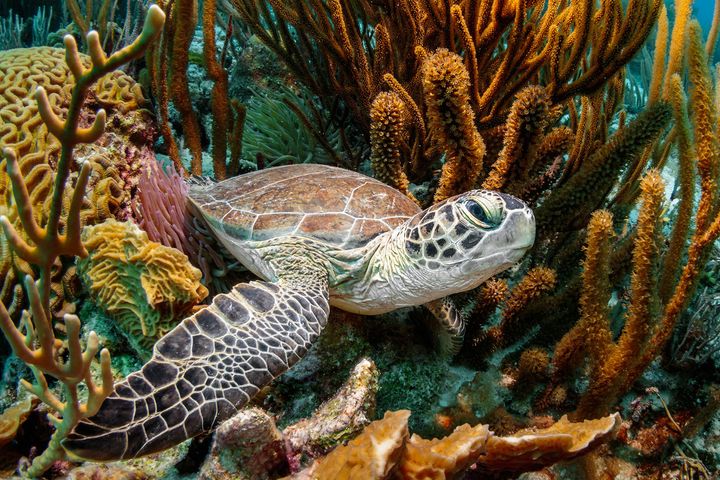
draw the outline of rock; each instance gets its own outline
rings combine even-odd
[[[337,445],[352,438],[370,423],[375,411],[379,374],[373,360],[363,359],[354,368],[348,380],[333,397],[322,404],[309,419],[302,420],[284,429],[283,433],[288,450],[288,454],[295,463],[301,464],[308,458],[315,458],[325,454]]]
[[[210,454],[201,469],[199,478],[203,480],[251,480],[262,480],[276,477],[272,474],[287,470],[287,462],[282,434],[276,427],[274,419],[264,411],[258,408],[248,408],[242,410],[230,419],[222,423],[215,433]]]

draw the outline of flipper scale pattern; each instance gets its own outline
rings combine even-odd
[[[319,335],[326,323],[329,311],[327,279],[314,271],[314,275],[300,276],[275,284],[259,282],[238,285],[230,293],[217,295],[210,305],[184,320],[155,345],[153,357],[141,370],[130,375],[116,386],[113,394],[107,398],[96,415],[81,422],[63,443],[64,447],[76,456],[96,460],[127,459],[158,452],[212,429],[220,422],[230,417],[262,388],[300,359]]]

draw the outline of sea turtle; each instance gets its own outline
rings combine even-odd
[[[211,429],[232,415],[262,388],[302,358],[327,322],[330,305],[359,314],[379,314],[407,306],[427,304],[448,333],[447,350],[456,349],[464,332],[464,321],[444,298],[453,293],[469,290],[518,261],[534,242],[535,229],[533,213],[522,201],[503,193],[475,190],[450,198],[423,211],[404,194],[378,181],[355,172],[329,166],[304,164],[271,168],[216,183],[191,187],[189,197],[223,245],[251,271],[264,280],[238,284],[229,293],[216,295],[211,304],[181,322],[155,345],[152,358],[142,369],[119,382],[96,415],[79,423],[64,441],[64,448],[80,457],[98,460],[125,459],[158,452]]]

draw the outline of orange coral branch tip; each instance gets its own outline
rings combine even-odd
[[[66,235],[63,239],[66,247],[72,245],[77,247],[82,252],[78,255],[83,257],[88,254],[81,240],[81,233],[82,225],[80,213],[89,177],[93,169],[92,163],[86,160],[83,164],[73,193],[69,210],[67,222]]]
[[[79,339],[80,331],[80,321],[78,317],[74,315],[65,315],[64,320],[67,334],[68,350],[68,361],[64,364],[62,369],[70,376],[83,378],[84,374],[83,354]],[[88,339],[88,346],[90,346],[90,339]],[[95,344],[97,350],[97,338]]]
[[[64,36],[63,41],[65,49],[65,59],[69,69],[76,80],[80,78],[84,69],[81,62],[75,38],[69,34]]]
[[[98,411],[104,399],[112,393],[114,381],[111,368],[110,354],[108,350],[104,348],[100,353],[100,360],[102,376],[100,388],[95,385],[90,374],[88,373],[86,381],[89,391],[88,399],[82,410],[86,416],[92,416]]]
[[[103,49],[98,32],[92,29],[87,35],[87,41],[88,45],[89,55],[94,66],[100,66],[104,65],[107,61],[107,57]]]
[[[50,133],[55,136],[59,140],[64,140],[64,132],[65,124],[54,112],[45,90],[43,87],[38,87],[35,92],[35,96],[38,106],[38,110],[43,121],[46,125]]]
[[[23,226],[29,238],[36,243],[42,238],[44,231],[37,223],[33,211],[32,202],[25,182],[22,176],[16,153],[10,149],[4,149],[3,153],[7,161],[6,166],[7,173],[13,187],[13,194],[16,204],[17,212]]]
[[[0,304],[0,327],[11,346],[14,352],[20,359],[29,364],[33,359],[33,352],[25,343],[26,338],[16,327],[5,307],[1,301]]]
[[[15,252],[22,259],[31,263],[34,263],[38,258],[36,249],[31,247],[22,239],[6,216],[0,216],[0,226],[2,229],[5,236]]]
[[[154,4],[149,9],[146,15],[144,26],[140,36],[143,36],[147,34],[151,34],[159,32],[162,28],[164,24],[166,19],[166,15],[162,9],[158,6]]]
[[[106,113],[104,109],[99,109],[93,123],[89,128],[78,128],[74,138],[77,143],[93,143],[102,136],[105,130],[106,122]]]
[[[55,338],[52,327],[43,307],[40,295],[38,291],[36,283],[30,275],[25,275],[25,285],[29,300],[35,333],[40,347],[35,352],[39,359],[49,360],[40,365],[44,366],[54,365],[54,358]],[[38,362],[33,363],[38,365]]]

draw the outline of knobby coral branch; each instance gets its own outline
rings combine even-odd
[[[438,189],[435,195],[435,203],[454,195],[473,188],[481,172],[485,146],[474,124],[474,115],[470,107],[469,89],[470,85],[468,72],[459,56],[445,49],[439,49],[426,60],[424,68],[423,85],[427,107],[428,125],[436,138],[441,150],[445,152],[446,157]]]
[[[38,225],[26,183],[20,170],[15,152],[3,149],[18,214],[29,241],[24,241],[5,216],[0,217],[0,222],[13,252],[23,260],[38,267],[40,271],[38,282],[28,275],[24,281],[31,308],[23,313],[24,333],[12,320],[4,304],[0,301],[0,327],[16,355],[29,365],[35,377],[35,384],[23,381],[22,385],[59,413],[61,418],[50,416],[55,428],[47,449],[33,460],[26,473],[30,477],[40,476],[55,460],[65,457],[61,442],[81,419],[96,413],[103,400],[112,392],[113,384],[109,352],[104,348],[100,353],[101,385],[96,385],[90,369],[99,348],[98,336],[93,332],[89,333],[84,351],[80,341],[81,324],[78,316],[65,314],[64,319],[66,335],[65,341],[56,337],[53,329],[50,302],[51,267],[59,256],[83,256],[87,254],[80,237],[82,204],[92,167],[90,162],[84,163],[77,179],[69,205],[65,206],[63,200],[75,146],[81,143],[95,142],[104,132],[106,114],[101,109],[90,128],[78,127],[80,113],[89,89],[98,79],[142,54],[148,45],[159,33],[165,19],[164,12],[154,5],[149,9],[142,33],[133,43],[107,57],[101,48],[98,32],[88,32],[87,39],[92,64],[88,69],[83,67],[74,37],[65,37],[66,62],[75,79],[66,119],[62,120],[52,110],[46,92],[40,87],[35,96],[41,117],[48,129],[61,143],[61,155],[57,167],[48,220],[44,226]],[[45,375],[51,375],[62,383],[64,401],[50,389]],[[87,400],[81,402],[78,386],[83,382],[87,388]],[[63,210],[67,213],[64,232],[60,233],[60,217]],[[67,361],[62,359],[61,351],[67,348]]]

